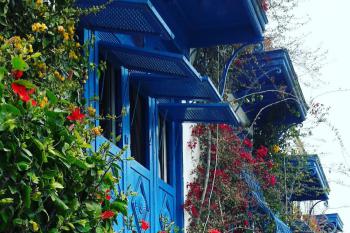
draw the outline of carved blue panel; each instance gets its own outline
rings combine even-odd
[[[141,231],[139,224],[141,220],[145,220],[145,221],[149,222],[150,209],[149,206],[149,201],[147,197],[144,181],[143,181],[142,177],[139,177],[139,179],[137,183],[135,191],[137,192],[137,195],[133,197],[131,202],[132,212],[135,220],[135,224],[138,232],[142,232]]]
[[[164,230],[166,227],[166,225],[174,221],[172,211],[173,213],[171,205],[168,199],[168,195],[165,194],[164,199],[162,205],[162,207],[160,211],[159,218],[160,225],[162,230]]]

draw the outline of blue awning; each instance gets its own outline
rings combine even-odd
[[[213,102],[221,102],[221,99],[215,87],[211,81],[208,77],[201,77],[197,79],[185,79],[174,77],[165,77],[161,75],[150,74],[140,73],[130,73],[130,83],[139,89],[141,94],[146,96],[150,96],[156,98],[164,98],[182,100],[203,100]]]
[[[338,232],[342,232],[343,230],[343,223],[340,217],[337,213],[335,213],[331,214],[317,215],[315,216],[318,223],[322,228],[324,230],[327,232],[331,233]]]
[[[90,14],[81,18],[82,26],[93,30],[124,33],[138,34],[157,35],[165,39],[173,39],[174,35],[168,27],[153,5],[150,0],[114,0],[96,14]],[[102,5],[107,3],[110,0],[77,0],[77,6],[84,9]]]
[[[317,155],[308,155],[306,159],[306,163],[301,165],[303,166],[299,169],[302,169],[303,174],[303,180],[297,182],[300,182],[300,187],[293,193],[291,197],[291,201],[299,201],[320,200],[324,201],[328,200],[329,186],[321,164],[319,159]],[[291,162],[295,168],[300,164],[298,158],[291,158]]]
[[[219,2],[211,0],[198,1],[184,0],[178,0],[174,1],[152,1],[158,10],[163,18],[176,36],[175,39],[189,48],[207,47],[225,44],[244,43],[263,41],[263,34],[267,20],[266,14],[261,4],[261,0],[245,0],[223,1]]]
[[[248,118],[252,121],[258,116],[257,126],[263,126],[269,123],[288,126],[300,123],[305,120],[308,108],[299,85],[298,80],[288,53],[286,50],[274,50],[255,54],[242,58],[242,68],[245,72],[245,74],[242,73],[237,79],[232,82],[231,87],[232,93],[237,99],[246,97],[251,98],[255,95],[255,101],[243,102],[242,107]]]
[[[173,47],[183,49],[214,46],[222,44],[245,43],[263,41],[263,34],[267,20],[266,14],[260,0],[245,0],[225,1],[219,4],[215,1],[210,0],[198,1],[181,0],[173,1],[143,0],[112,0],[105,8],[95,14],[93,13],[81,18],[82,26],[93,30],[104,31],[119,33],[158,36],[158,38],[166,43],[173,43]],[[77,0],[77,6],[85,9],[107,3],[109,0]]]
[[[99,43],[99,48],[109,55],[113,60],[118,62],[129,69],[140,71],[167,75],[188,78],[199,79],[200,76],[194,67],[190,63],[184,55],[166,52],[162,52],[148,49],[144,48],[139,48],[131,46],[118,44],[100,38]]]
[[[182,123],[182,122],[205,123],[223,123],[233,125],[238,125],[238,121],[236,115],[229,104],[225,103],[206,104],[186,103],[159,103],[158,108],[160,112],[163,116],[166,119]]]

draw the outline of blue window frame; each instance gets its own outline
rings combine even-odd
[[[139,194],[130,198],[130,212],[134,217],[134,224],[137,232],[142,232],[138,224],[142,219],[150,222],[151,229],[147,232],[155,233],[164,228],[163,218],[174,223],[179,227],[183,227],[183,211],[182,207],[183,201],[182,160],[182,124],[164,119],[158,110],[158,100],[140,92],[140,87],[136,85],[131,85],[129,71],[100,47],[97,37],[94,47],[90,49],[90,60],[96,67],[101,59],[107,63],[107,69],[99,78],[96,71],[90,71],[88,81],[85,87],[85,96],[88,104],[96,108],[96,113],[104,116],[96,120],[96,125],[100,125],[104,131],[103,135],[97,138],[94,144],[95,148],[107,141],[111,142],[110,156],[119,152],[122,146],[130,145],[124,157],[134,156],[135,160],[126,160],[122,162],[122,178],[118,188],[123,191],[130,188]],[[85,30],[85,38],[89,38],[93,32]],[[121,141],[116,141],[117,135],[121,135]],[[114,119],[113,115],[120,117]]]

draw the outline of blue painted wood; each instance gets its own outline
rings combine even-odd
[[[235,113],[232,109],[230,105],[226,103],[200,104],[175,103],[160,103],[159,108],[161,113],[165,118],[179,123],[179,122],[210,123],[224,123],[233,125],[237,126],[239,124],[238,118]]]
[[[220,0],[220,2],[209,0],[198,0],[194,1],[182,0],[173,1],[153,0],[114,0],[104,9],[100,12],[86,16],[81,19],[82,25],[91,29],[114,32],[156,36],[166,44],[172,44],[179,50],[184,48],[199,47],[208,47],[223,44],[227,44],[262,41],[267,18],[259,0],[238,0],[234,1]],[[83,8],[87,8],[95,5],[99,5],[107,2],[107,0],[78,0],[77,5]]]
[[[291,201],[301,201],[318,200],[327,201],[329,193],[329,186],[324,172],[318,156],[316,155],[308,155],[304,165],[303,161],[299,161],[298,158],[291,158],[290,163],[295,167],[300,167],[300,171],[304,173],[302,177],[306,177],[298,184],[300,191],[292,194]]]
[[[81,18],[82,26],[95,30],[125,33],[140,34],[157,35],[165,39],[173,39],[174,37],[172,32],[154,7],[150,0],[116,0],[109,3],[107,7],[96,14],[91,14]],[[107,3],[107,0],[77,0],[76,5],[82,8],[88,8]]]
[[[148,125],[143,128],[148,131],[149,143],[149,148],[144,152],[147,156],[147,166],[145,167],[136,161],[125,161],[121,163],[122,170],[122,180],[116,189],[125,191],[129,189],[138,193],[137,196],[130,198],[129,203],[129,213],[133,214],[134,218],[134,225],[136,228],[136,232],[141,233],[139,222],[144,220],[150,223],[151,229],[147,232],[155,233],[162,229],[161,216],[167,217],[169,221],[173,221],[182,228],[183,220],[181,205],[182,203],[182,197],[179,199],[176,198],[182,195],[183,190],[177,178],[181,178],[181,172],[180,167],[175,168],[175,157],[178,158],[182,157],[182,151],[178,149],[182,143],[182,136],[181,131],[177,130],[173,127],[169,133],[171,135],[169,149],[172,162],[171,175],[172,184],[168,184],[161,180],[158,173],[158,125],[158,111],[156,98],[148,98],[149,106],[148,110],[149,120]],[[130,111],[129,90],[130,84],[129,71],[123,67],[121,70],[122,74],[121,79],[122,102],[126,112],[122,119],[122,145],[130,145]],[[91,70],[84,94],[87,100],[88,105],[93,105],[99,114],[99,106],[98,101],[93,101],[91,97],[98,95],[99,85],[97,74]],[[95,47],[90,49],[90,61],[98,65],[98,55],[99,49],[97,40]],[[95,149],[109,140],[101,136],[96,138]],[[110,156],[116,155],[121,149],[111,143]],[[131,156],[129,148],[124,155],[124,158]],[[91,35],[91,31],[86,31],[86,38]],[[115,230],[120,230],[122,226],[115,226]],[[119,216],[118,223],[123,222]],[[101,49],[100,53],[105,52]],[[95,125],[98,125],[98,120]]]
[[[251,121],[255,119],[261,109],[263,114],[260,114],[260,118],[257,122],[257,126],[272,123],[279,125],[289,126],[303,122],[306,118],[307,111],[308,107],[303,96],[292,62],[287,51],[283,49],[257,53],[241,58],[243,66],[239,68],[246,70],[249,74],[238,77],[238,83],[233,81],[231,88],[233,95],[237,98],[241,98],[255,93],[264,97],[263,99],[248,103],[243,103],[242,107]]]
[[[112,42],[106,41],[99,39],[99,46],[106,51],[108,51],[109,56],[114,60],[117,61],[124,66],[130,69],[147,72],[163,74],[171,76],[187,78],[200,79],[200,75],[187,59],[184,55],[180,54],[161,51],[157,51],[152,49],[140,48],[133,46],[126,45],[116,44]]]
[[[315,216],[318,223],[323,229],[325,232],[330,233],[343,232],[343,225],[344,225],[339,215],[340,214],[334,213],[330,214],[318,215]]]
[[[131,84],[135,86],[140,86],[140,94],[147,96],[151,96],[155,98],[171,98],[181,100],[204,100],[212,102],[221,102],[222,100],[214,85],[211,80],[207,77],[201,77],[201,79],[189,79],[185,81],[183,79],[176,77],[169,77],[161,75],[149,74],[136,72],[131,74]]]

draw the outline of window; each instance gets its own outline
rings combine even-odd
[[[149,148],[147,147],[149,139],[148,136],[148,98],[142,97],[139,93],[139,89],[134,87],[130,86],[130,124],[131,130],[130,128],[131,144],[131,154],[137,162],[148,168]]]
[[[103,136],[105,137],[113,143],[122,148],[122,140],[117,140],[122,133],[122,115],[121,117],[122,108],[121,83],[121,70],[119,66],[115,66],[107,62],[107,66],[105,72],[101,76],[99,80],[99,105],[100,125],[103,130]]]
[[[170,174],[169,176],[170,168],[169,153],[168,148],[169,150],[168,137],[168,125],[165,119],[159,113],[158,115],[158,172],[159,178],[160,178],[165,182],[170,184]]]

